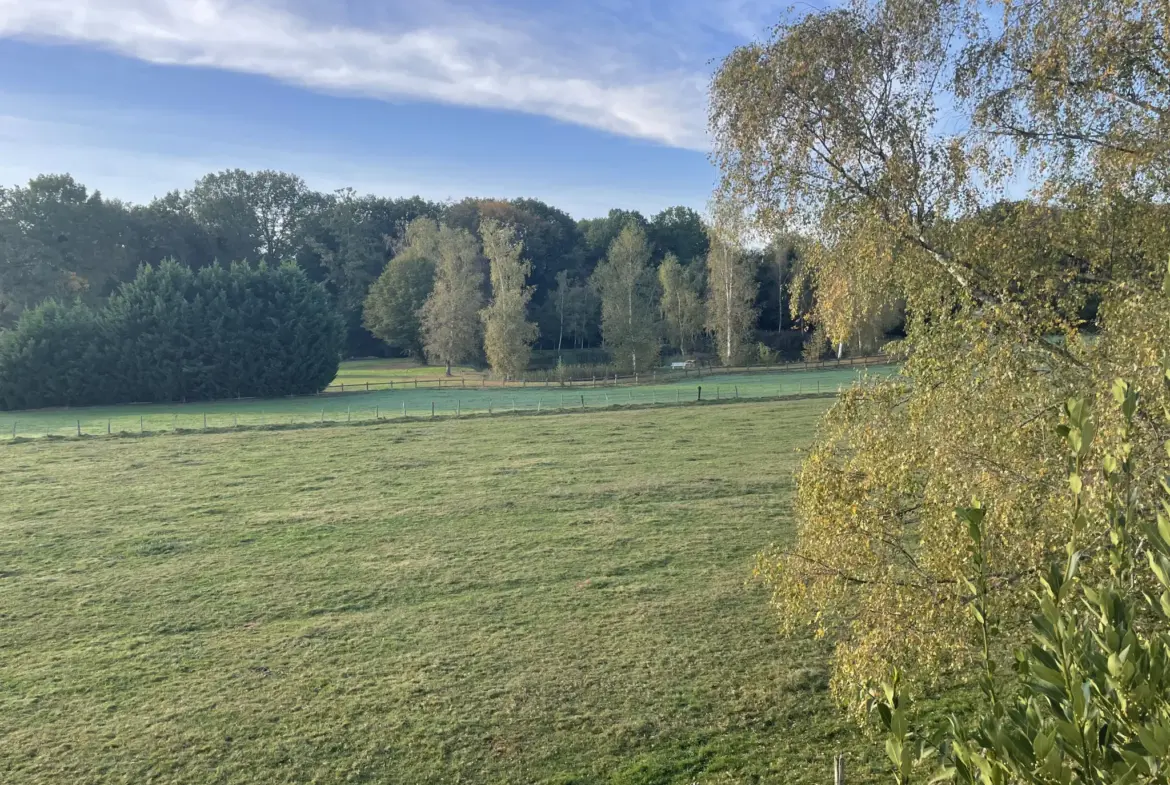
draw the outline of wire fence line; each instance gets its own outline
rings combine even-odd
[[[893,366],[833,368],[805,373],[730,373],[659,384],[557,387],[456,387],[384,390],[356,395],[225,401],[177,405],[155,404],[0,413],[0,439],[14,440],[47,436],[72,437],[290,427],[411,419],[590,410],[623,407],[791,398],[835,394],[868,375],[885,376],[895,371]]]
[[[714,366],[673,369],[665,368],[623,375],[616,373],[586,377],[560,379],[555,370],[546,371],[543,377],[532,378],[530,374],[520,379],[492,379],[487,373],[433,378],[407,378],[382,382],[370,381],[333,384],[327,386],[318,395],[420,389],[524,388],[535,387],[566,387],[570,388],[611,386],[672,384],[684,380],[739,373],[749,374],[854,368],[886,365],[891,362],[887,355],[870,356],[806,362],[781,363],[768,366],[740,366],[730,367]]]

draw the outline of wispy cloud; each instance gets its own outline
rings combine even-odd
[[[706,150],[704,72],[686,59],[652,64],[610,41],[568,30],[562,34],[534,29],[505,14],[491,18],[489,5],[477,4],[477,16],[470,16],[469,5],[452,14],[453,2],[413,3],[414,13],[379,13],[377,19],[339,19],[336,13],[322,13],[323,5],[298,7],[232,0],[0,0],[0,36],[82,43],[153,63],[209,67],[262,75],[315,89],[386,99],[411,99],[524,112],[681,148]],[[761,4],[758,0],[723,0],[730,26],[744,30]],[[419,9],[434,10],[421,19]]]

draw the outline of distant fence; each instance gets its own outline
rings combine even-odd
[[[645,374],[578,379],[508,382],[468,378],[434,379],[402,382],[370,384],[368,395],[349,395],[366,392],[366,384],[339,386],[330,394],[266,399],[236,399],[204,402],[145,404],[0,412],[0,440],[49,436],[68,437],[300,427],[325,424],[529,413],[675,404],[703,404],[738,399],[770,400],[832,396],[866,375],[870,366],[891,365],[886,357],[871,357],[808,363],[791,363],[770,367],[658,370]],[[812,373],[784,373],[788,371],[808,371]]]
[[[568,388],[666,384],[692,378],[700,380],[705,376],[741,373],[781,372],[838,369],[886,365],[893,361],[886,355],[871,356],[809,362],[798,362],[767,365],[727,367],[720,366],[698,367],[687,369],[653,369],[648,372],[623,375],[616,374],[594,375],[587,378],[558,378],[555,371],[549,371],[541,378],[525,378],[518,380],[492,379],[486,374],[474,374],[426,379],[406,379],[384,382],[366,382],[329,385],[319,394],[326,395],[379,391],[425,389],[462,389],[563,387]]]

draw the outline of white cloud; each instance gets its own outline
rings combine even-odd
[[[587,48],[558,49],[558,40],[573,40],[571,30],[561,39],[511,24],[438,13],[431,20],[392,24],[364,27],[312,18],[284,7],[231,0],[0,0],[0,36],[64,41],[93,46],[154,63],[209,67],[258,74],[316,89],[384,99],[404,98],[524,112],[681,148],[706,150],[704,74],[686,69],[659,71],[616,54],[602,42]],[[413,8],[442,10],[424,0]]]

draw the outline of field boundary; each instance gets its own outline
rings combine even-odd
[[[702,380],[706,376],[725,375],[741,373],[783,373],[890,365],[896,362],[886,354],[869,356],[807,362],[780,363],[773,365],[743,366],[713,366],[674,370],[666,368],[654,369],[647,373],[615,374],[598,377],[557,379],[554,371],[547,371],[543,380],[523,378],[518,380],[490,379],[487,373],[427,379],[404,379],[400,381],[343,383],[329,385],[316,395],[336,395],[383,391],[423,389],[552,388],[591,388],[638,385],[671,384],[686,379]],[[471,386],[467,384],[469,378],[473,380]]]
[[[763,396],[692,399],[681,401],[641,402],[582,407],[571,406],[540,409],[502,409],[494,412],[477,410],[460,413],[439,410],[430,415],[381,416],[373,418],[345,419],[323,419],[319,421],[219,426],[142,431],[111,431],[104,434],[82,433],[78,435],[47,434],[38,436],[17,436],[1,440],[4,445],[35,444],[46,442],[71,442],[102,439],[139,439],[169,436],[186,436],[234,433],[292,431],[346,427],[365,427],[385,425],[431,423],[442,421],[515,417],[537,417],[684,407],[696,407],[827,399],[834,399],[840,394],[836,391]]]

